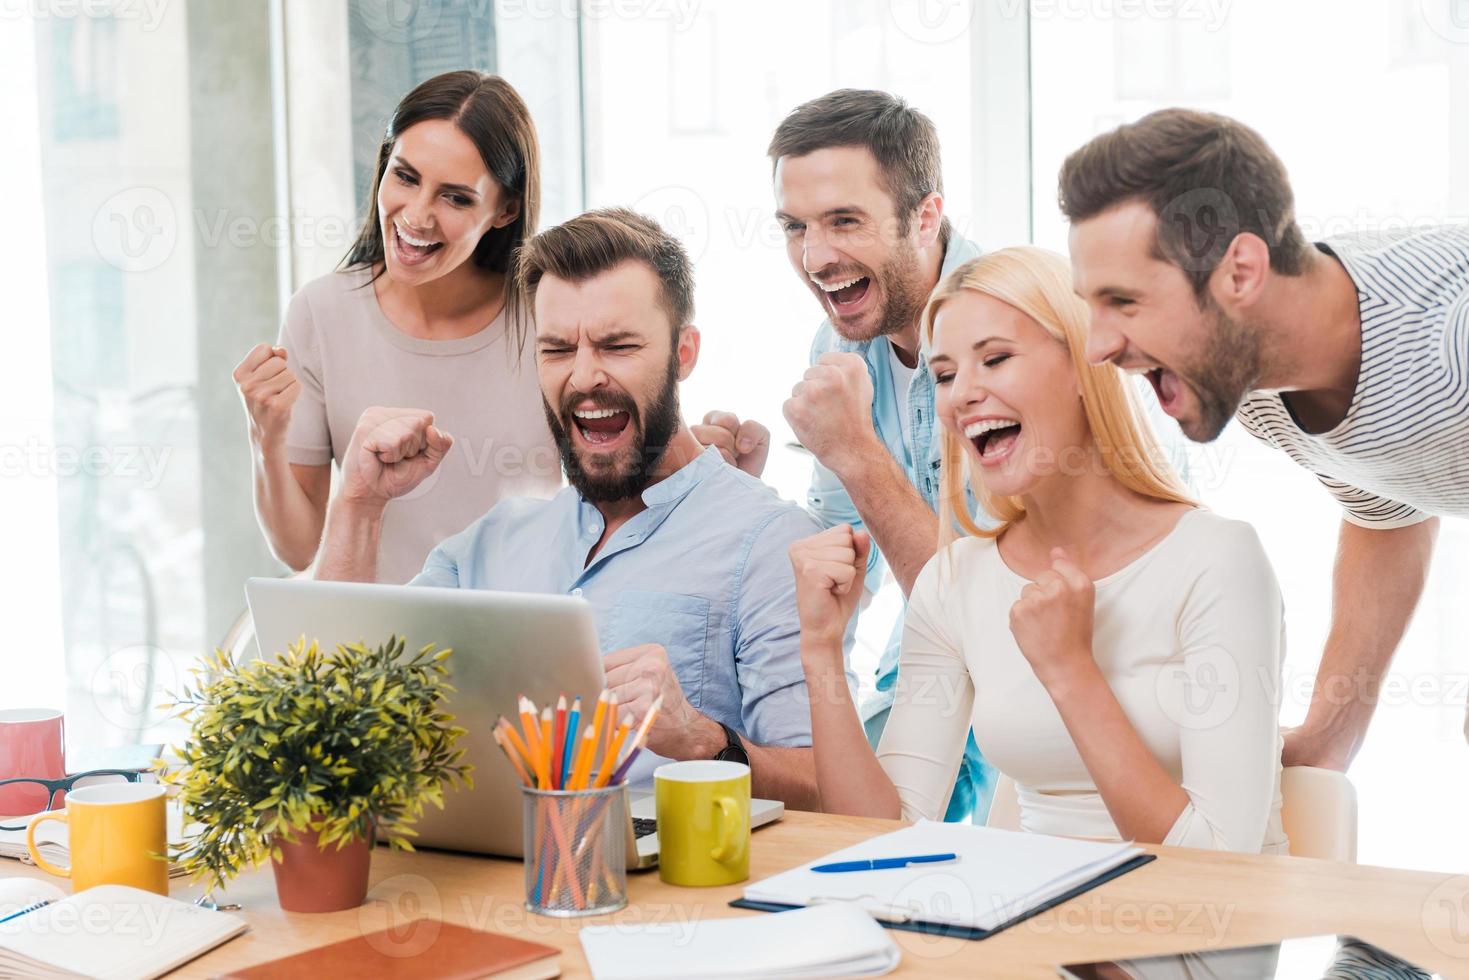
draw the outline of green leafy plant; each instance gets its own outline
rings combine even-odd
[[[473,785],[456,740],[465,733],[441,707],[443,697],[452,691],[445,662],[452,652],[429,645],[405,658],[403,640],[394,636],[373,651],[360,644],[339,646],[328,654],[300,639],[275,663],[258,659],[239,665],[219,650],[194,672],[197,685],[176,694],[174,706],[191,727],[189,740],[177,751],[183,765],[163,773],[162,780],[178,788],[187,821],[202,828],[173,855],[194,878],[208,878],[211,890],[270,857],[281,858],[278,841],[295,842],[297,832],[316,831],[321,848],[334,842],[338,848],[372,834],[398,848],[412,850],[408,837],[427,802],[443,807],[443,785]]]

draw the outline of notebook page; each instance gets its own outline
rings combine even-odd
[[[171,970],[245,930],[245,920],[126,886],[105,885],[91,888],[49,906],[0,925],[0,961],[16,962],[17,956],[59,971],[108,980],[148,980]]]
[[[902,955],[883,928],[855,907],[827,905],[771,915],[668,923],[644,926],[590,926],[581,930],[580,938],[595,980],[729,980],[751,977],[774,980],[815,977],[883,975],[896,967]]]
[[[899,910],[920,921],[990,929],[1142,852],[1126,844],[1092,842],[966,825],[923,821],[869,840],[746,887],[744,895],[748,900],[805,906],[825,901],[850,901],[879,915]],[[814,865],[843,861],[951,852],[960,856],[957,863],[877,871],[824,874],[808,870]]]

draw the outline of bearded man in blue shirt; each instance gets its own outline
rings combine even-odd
[[[629,778],[638,782],[665,759],[737,758],[751,765],[753,794],[816,810],[809,704],[799,653],[799,624],[788,547],[820,529],[811,516],[697,441],[679,415],[678,386],[697,363],[701,336],[693,324],[693,272],[684,248],[653,221],[622,209],[589,212],[541,233],[523,247],[517,272],[534,317],[537,367],[546,415],[570,483],[551,500],[505,499],[463,532],[438,545],[411,584],[576,595],[593,605],[609,685],[626,714],[638,719],[659,695],[663,706]],[[329,510],[318,578],[372,581],[384,505],[424,483],[454,445],[427,409],[373,408],[362,415],[344,461],[340,490]]]

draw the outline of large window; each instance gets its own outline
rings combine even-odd
[[[1469,221],[1469,25],[1451,0],[1383,4],[1370,0],[1282,3],[1271,0],[1238,0],[1223,4],[1059,4],[1035,0],[1031,15],[1034,218],[1037,244],[1066,251],[1066,228],[1056,206],[1056,175],[1065,154],[1098,133],[1167,105],[1184,105],[1233,115],[1257,129],[1282,157],[1290,173],[1302,228],[1313,241],[1354,232],[1389,232],[1427,224]],[[1469,751],[1463,731],[1469,668],[1463,645],[1469,619],[1462,597],[1469,586],[1469,527],[1452,519],[1443,524],[1429,588],[1392,671],[1368,739],[1350,773],[1360,795],[1362,862],[1439,869],[1469,863],[1469,846],[1459,816],[1469,804]],[[1288,646],[1282,719],[1287,724],[1302,720],[1331,615],[1330,578],[1340,511],[1312,475],[1231,424],[1219,441],[1192,452],[1192,474],[1208,505],[1256,526],[1276,568],[1287,603]]]
[[[962,17],[955,29],[925,32],[910,4],[855,4],[834,0],[790,4],[773,0],[717,0],[688,6],[652,4],[641,17],[590,16],[586,19],[587,168],[589,205],[626,205],[655,217],[680,236],[697,262],[696,320],[703,337],[700,364],[682,390],[683,413],[692,420],[717,407],[760,421],[772,429],[774,447],[764,477],[787,498],[804,502],[810,459],[796,449],[780,408],[804,370],[822,312],[789,265],[774,214],[771,165],[764,151],[779,121],[797,104],[840,87],[881,88],[898,93],[933,118],[942,138],[949,213],[961,233],[972,233],[971,42]],[[900,604],[896,586],[888,587],[864,617],[855,664],[867,685]]]
[[[1260,130],[1289,165],[1302,223],[1313,238],[1469,219],[1469,20],[1463,0],[1150,0],[985,0],[725,0],[580,3],[551,0],[272,0],[260,3],[133,5],[25,5],[49,16],[0,16],[0,128],[9,139],[0,167],[19,231],[0,240],[11,322],[11,376],[0,390],[0,590],[13,645],[0,704],[66,704],[75,745],[161,738],[155,702],[242,612],[244,576],[276,573],[251,514],[243,419],[228,371],[251,344],[275,336],[284,296],[338,261],[358,222],[372,148],[394,103],[412,83],[449,66],[501,71],[531,104],[543,147],[544,224],[594,205],[627,205],[655,216],[680,235],[697,261],[701,363],[682,393],[690,419],[717,407],[765,422],[775,436],[766,478],[787,498],[803,500],[811,460],[795,448],[780,408],[802,370],[821,313],[785,259],[764,149],[777,122],[796,104],[840,86],[888,88],[933,117],[943,141],[947,211],[959,230],[989,248],[1029,240],[1064,252],[1066,229],[1055,206],[1055,173],[1066,153],[1097,133],[1163,105],[1188,104],[1235,115]],[[1469,530],[1446,521],[1428,593],[1396,663],[1371,735],[1352,772],[1361,795],[1362,860],[1435,869],[1469,863],[1460,817],[1469,807],[1469,750],[1462,733],[1469,669],[1458,639],[1468,631]],[[1311,476],[1231,427],[1217,443],[1193,450],[1192,478],[1211,507],[1254,523],[1273,559],[1287,600],[1289,646],[1283,719],[1301,719],[1330,617],[1330,572],[1339,512]],[[866,683],[901,601],[890,584],[864,617],[855,666]]]

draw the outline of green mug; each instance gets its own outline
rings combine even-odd
[[[749,877],[750,801],[750,768],[742,763],[715,760],[697,760],[664,764],[654,771],[660,878],[667,883],[683,886],[719,886],[743,881]]]

